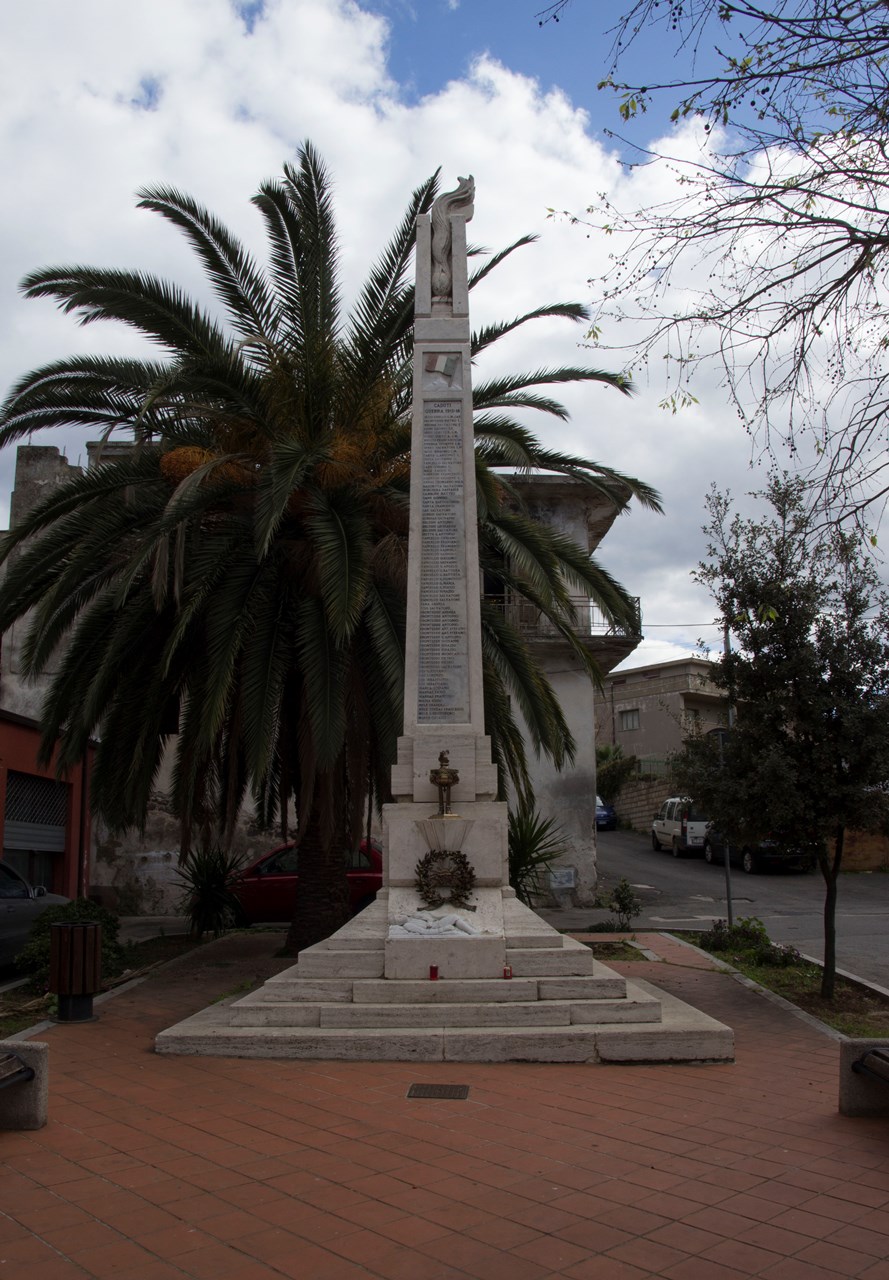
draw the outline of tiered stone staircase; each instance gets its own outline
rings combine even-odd
[[[633,984],[595,960],[590,948],[555,931],[505,889],[503,905],[507,961],[513,977],[406,979],[385,978],[385,942],[388,926],[386,893],[332,937],[302,952],[296,965],[266,982],[262,988],[232,1003],[213,1006],[160,1034],[155,1045],[160,1053],[253,1057],[427,1061],[543,1061],[558,1062],[727,1061],[734,1055],[732,1030],[646,983]]]

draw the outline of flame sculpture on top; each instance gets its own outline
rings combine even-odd
[[[471,174],[468,178],[458,177],[458,187],[453,191],[441,194],[432,205],[431,214],[432,235],[431,244],[432,268],[432,296],[435,301],[444,301],[451,298],[453,285],[451,215],[460,212],[468,221],[472,218],[474,210],[474,180]]]

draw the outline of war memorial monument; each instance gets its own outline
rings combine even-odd
[[[469,177],[417,221],[411,480],[404,723],[392,776],[393,802],[383,809],[384,880],[376,901],[325,941],[301,951],[297,963],[245,997],[203,1011],[160,1034],[155,1045],[160,1053],[289,1058],[437,1061],[637,1062],[731,1060],[734,1040],[730,1029],[648,984],[633,984],[594,960],[591,949],[559,933],[518,900],[508,883],[507,804],[497,800],[497,777],[484,727],[475,473],[473,439],[466,227],[473,214],[474,182]]]

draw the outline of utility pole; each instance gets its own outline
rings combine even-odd
[[[730,845],[726,842],[723,847],[725,881],[726,885],[727,920],[729,928],[733,928],[733,911],[732,888],[730,865]],[[723,631],[724,649],[724,655],[727,659],[731,652],[729,625],[726,620]],[[730,701],[728,707],[728,734],[732,730],[734,723],[734,708]],[[720,760],[720,768],[724,769],[723,747],[725,734],[720,733],[719,738]]]

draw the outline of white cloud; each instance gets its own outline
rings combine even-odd
[[[6,30],[0,60],[5,99],[0,142],[7,197],[0,212],[0,382],[6,388],[26,369],[73,350],[129,350],[135,339],[109,328],[78,329],[47,302],[23,302],[15,286],[25,271],[54,262],[101,263],[156,271],[205,294],[197,266],[182,238],[158,217],[135,209],[134,191],[158,182],[181,187],[209,206],[261,255],[263,227],[248,199],[262,180],[275,174],[306,137],[318,146],[335,176],[346,290],[354,288],[397,221],[412,188],[440,165],[445,186],[470,171],[476,178],[476,213],[469,235],[475,243],[498,248],[528,230],[542,239],[492,276],[474,296],[475,322],[511,315],[555,299],[589,300],[587,284],[611,246],[547,217],[547,207],[581,209],[597,190],[612,189],[638,201],[665,179],[654,168],[629,175],[591,133],[589,117],[558,91],[548,92],[486,56],[437,92],[409,106],[388,74],[386,22],[349,0],[271,0],[239,11],[226,0],[166,0],[110,6],[102,0],[45,0],[38,6],[22,7]],[[705,620],[713,611],[687,574],[701,554],[702,503],[711,478],[747,489],[747,446],[720,392],[707,386],[698,410],[672,418],[657,408],[657,394],[644,386],[632,402],[598,386],[565,395],[574,416],[569,424],[537,424],[547,441],[639,475],[663,489],[668,512],[665,520],[636,513],[619,521],[601,550],[605,561],[643,601],[644,615],[659,623]],[[616,367],[613,359],[578,349],[581,330],[557,321],[511,337],[480,371],[480,376],[509,367],[580,363]],[[699,632],[677,632],[655,642],[693,646]],[[9,488],[14,460],[10,451],[0,459],[0,485]],[[75,460],[83,439],[70,434],[69,456]]]

